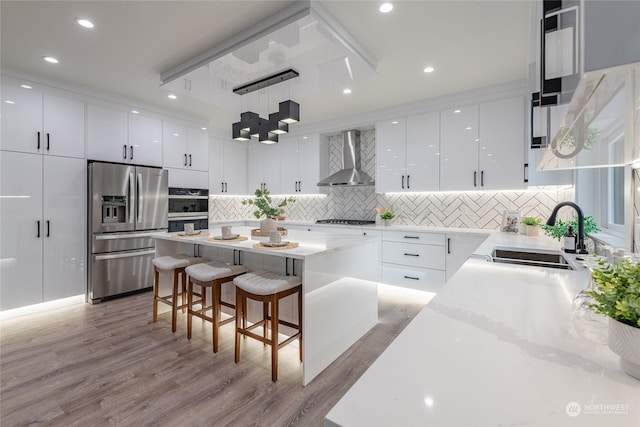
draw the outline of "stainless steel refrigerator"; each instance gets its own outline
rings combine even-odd
[[[93,303],[99,302],[104,298],[153,287],[153,267],[151,261],[155,254],[155,241],[150,237],[154,232],[166,231],[168,218],[168,171],[158,168],[96,162],[90,162],[88,166],[88,228],[88,287],[87,300]]]

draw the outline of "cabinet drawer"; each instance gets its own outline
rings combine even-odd
[[[383,262],[397,264],[426,268],[445,270],[445,251],[443,246],[402,243],[383,241]]]
[[[382,282],[386,284],[398,286],[430,292],[438,292],[445,283],[445,272],[441,270],[437,270],[420,268],[405,268],[393,265],[383,264],[382,271]]]
[[[391,231],[383,230],[383,240],[387,241],[413,243],[437,245],[445,246],[445,234],[435,233],[414,232],[404,231]]]

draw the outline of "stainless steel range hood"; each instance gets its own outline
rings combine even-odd
[[[361,169],[360,144],[360,132],[355,130],[343,131],[342,154],[342,160],[343,162],[341,170],[318,182],[317,186],[370,186],[375,185],[374,179]]]

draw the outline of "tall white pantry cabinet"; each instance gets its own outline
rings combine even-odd
[[[86,284],[85,204],[86,194],[86,162],[84,156],[84,102],[40,91],[34,84],[31,89],[20,87],[20,82],[3,78],[2,91],[2,138],[0,159],[0,310],[8,309],[85,293]]]

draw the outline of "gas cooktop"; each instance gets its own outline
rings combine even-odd
[[[330,224],[353,225],[374,225],[376,221],[370,220],[365,220],[343,219],[322,219],[315,222],[318,224]]]

